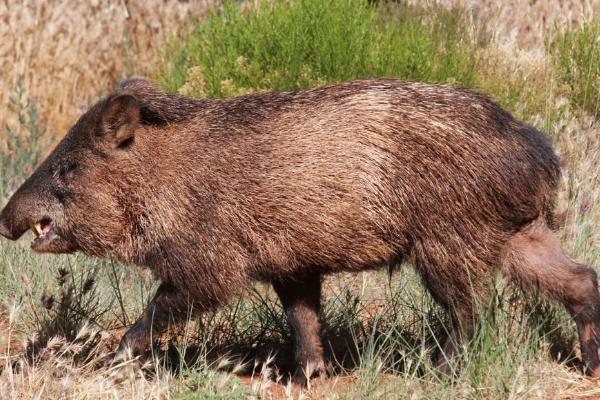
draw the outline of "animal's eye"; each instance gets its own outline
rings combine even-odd
[[[78,167],[77,163],[71,161],[64,164],[59,167],[58,172],[59,177],[63,180],[67,180]]]
[[[60,203],[64,205],[69,195],[69,192],[65,190],[63,189],[65,188],[56,187],[53,193],[56,197]]]
[[[129,137],[120,142],[116,147],[117,149],[121,149],[121,150],[125,149],[129,147],[133,144],[134,140],[134,137],[132,136],[130,137]]]

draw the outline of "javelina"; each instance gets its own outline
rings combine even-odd
[[[484,95],[465,89],[386,79],[350,82],[316,89],[279,93],[260,93],[227,100],[194,100],[163,92],[143,80],[128,80],[113,94],[94,105],[76,123],[58,146],[11,198],[0,216],[0,234],[14,241],[30,228],[36,234],[31,246],[35,251],[58,253],[81,251],[89,255],[115,257],[125,262],[146,266],[154,270],[162,282],[149,307],[122,339],[121,347],[130,346],[136,354],[148,348],[150,333],[164,329],[169,315],[184,316],[191,305],[196,312],[216,307],[256,280],[270,282],[281,300],[295,334],[296,380],[304,380],[303,371],[322,372],[324,367],[319,322],[320,287],[323,275],[340,271],[358,271],[408,261],[417,269],[435,300],[448,309],[456,322],[444,348],[440,364],[455,351],[452,344],[469,337],[473,329],[476,301],[496,270],[522,286],[536,288],[563,302],[577,322],[586,373],[600,377],[600,302],[595,271],[566,258],[552,229],[554,196],[560,172],[558,159],[542,133],[517,121]]]

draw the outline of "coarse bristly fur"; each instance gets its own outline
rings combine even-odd
[[[30,228],[39,234],[32,244],[35,251],[60,253],[80,250],[89,255],[109,256],[153,269],[162,282],[149,308],[123,339],[122,345],[141,353],[149,344],[150,332],[163,330],[169,315],[184,315],[191,305],[197,312],[218,306],[256,280],[272,282],[294,328],[298,382],[324,370],[318,318],[322,275],[340,271],[357,271],[409,261],[418,270],[436,301],[451,311],[456,323],[437,363],[443,368],[451,359],[456,343],[472,334],[477,300],[483,297],[495,270],[526,287],[535,287],[564,302],[578,324],[586,372],[599,376],[600,302],[594,270],[571,261],[563,253],[552,229],[554,196],[560,172],[559,161],[543,133],[516,120],[487,97],[467,89],[388,79],[364,80],[296,92],[261,93],[225,100],[195,100],[164,93],[146,81],[136,79],[123,82],[117,91],[99,102],[83,115],[49,157],[13,196],[0,217],[0,233],[14,240]]]

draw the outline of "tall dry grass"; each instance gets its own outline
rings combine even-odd
[[[109,90],[119,78],[134,74],[150,74],[159,50],[167,37],[180,29],[190,17],[200,18],[213,2],[208,0],[173,1],[159,0],[86,0],[82,1],[64,0],[5,0],[0,3],[0,104],[0,120],[16,127],[8,112],[9,99],[20,81],[25,92],[21,102],[36,101],[49,133],[62,136],[79,113],[101,93]]]
[[[500,42],[512,44],[516,47],[530,51],[543,51],[544,43],[549,32],[557,27],[574,26],[580,24],[594,14],[598,15],[600,11],[600,0],[558,0],[546,1],[542,0],[534,1],[512,0],[477,0],[469,2],[478,8],[481,12],[490,14],[493,18],[493,27]]]

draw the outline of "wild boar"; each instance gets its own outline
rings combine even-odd
[[[448,310],[455,322],[438,362],[442,367],[456,351],[454,345],[473,334],[477,301],[484,297],[491,277],[498,271],[521,286],[538,290],[563,302],[577,323],[586,373],[600,377],[600,301],[595,270],[570,260],[562,251],[553,226],[554,199],[560,174],[559,160],[544,134],[516,120],[489,98],[468,89],[388,79],[361,80],[294,92],[259,93],[226,100],[196,100],[166,93],[140,79],[125,81],[116,91],[90,108],[75,124],[57,147],[11,198],[0,216],[0,234],[15,241],[30,228],[36,235],[30,247],[37,252],[66,253],[80,251],[91,256],[109,257],[152,268],[162,283],[143,315],[123,337],[120,350],[128,346],[137,354],[147,349],[151,332],[156,335],[164,329],[170,316],[185,316],[190,306],[198,313],[218,306],[256,281],[270,282],[281,300],[295,335],[296,380],[301,382],[324,369],[319,320],[322,277],[340,271],[359,271],[407,262],[417,268],[433,298]]]

